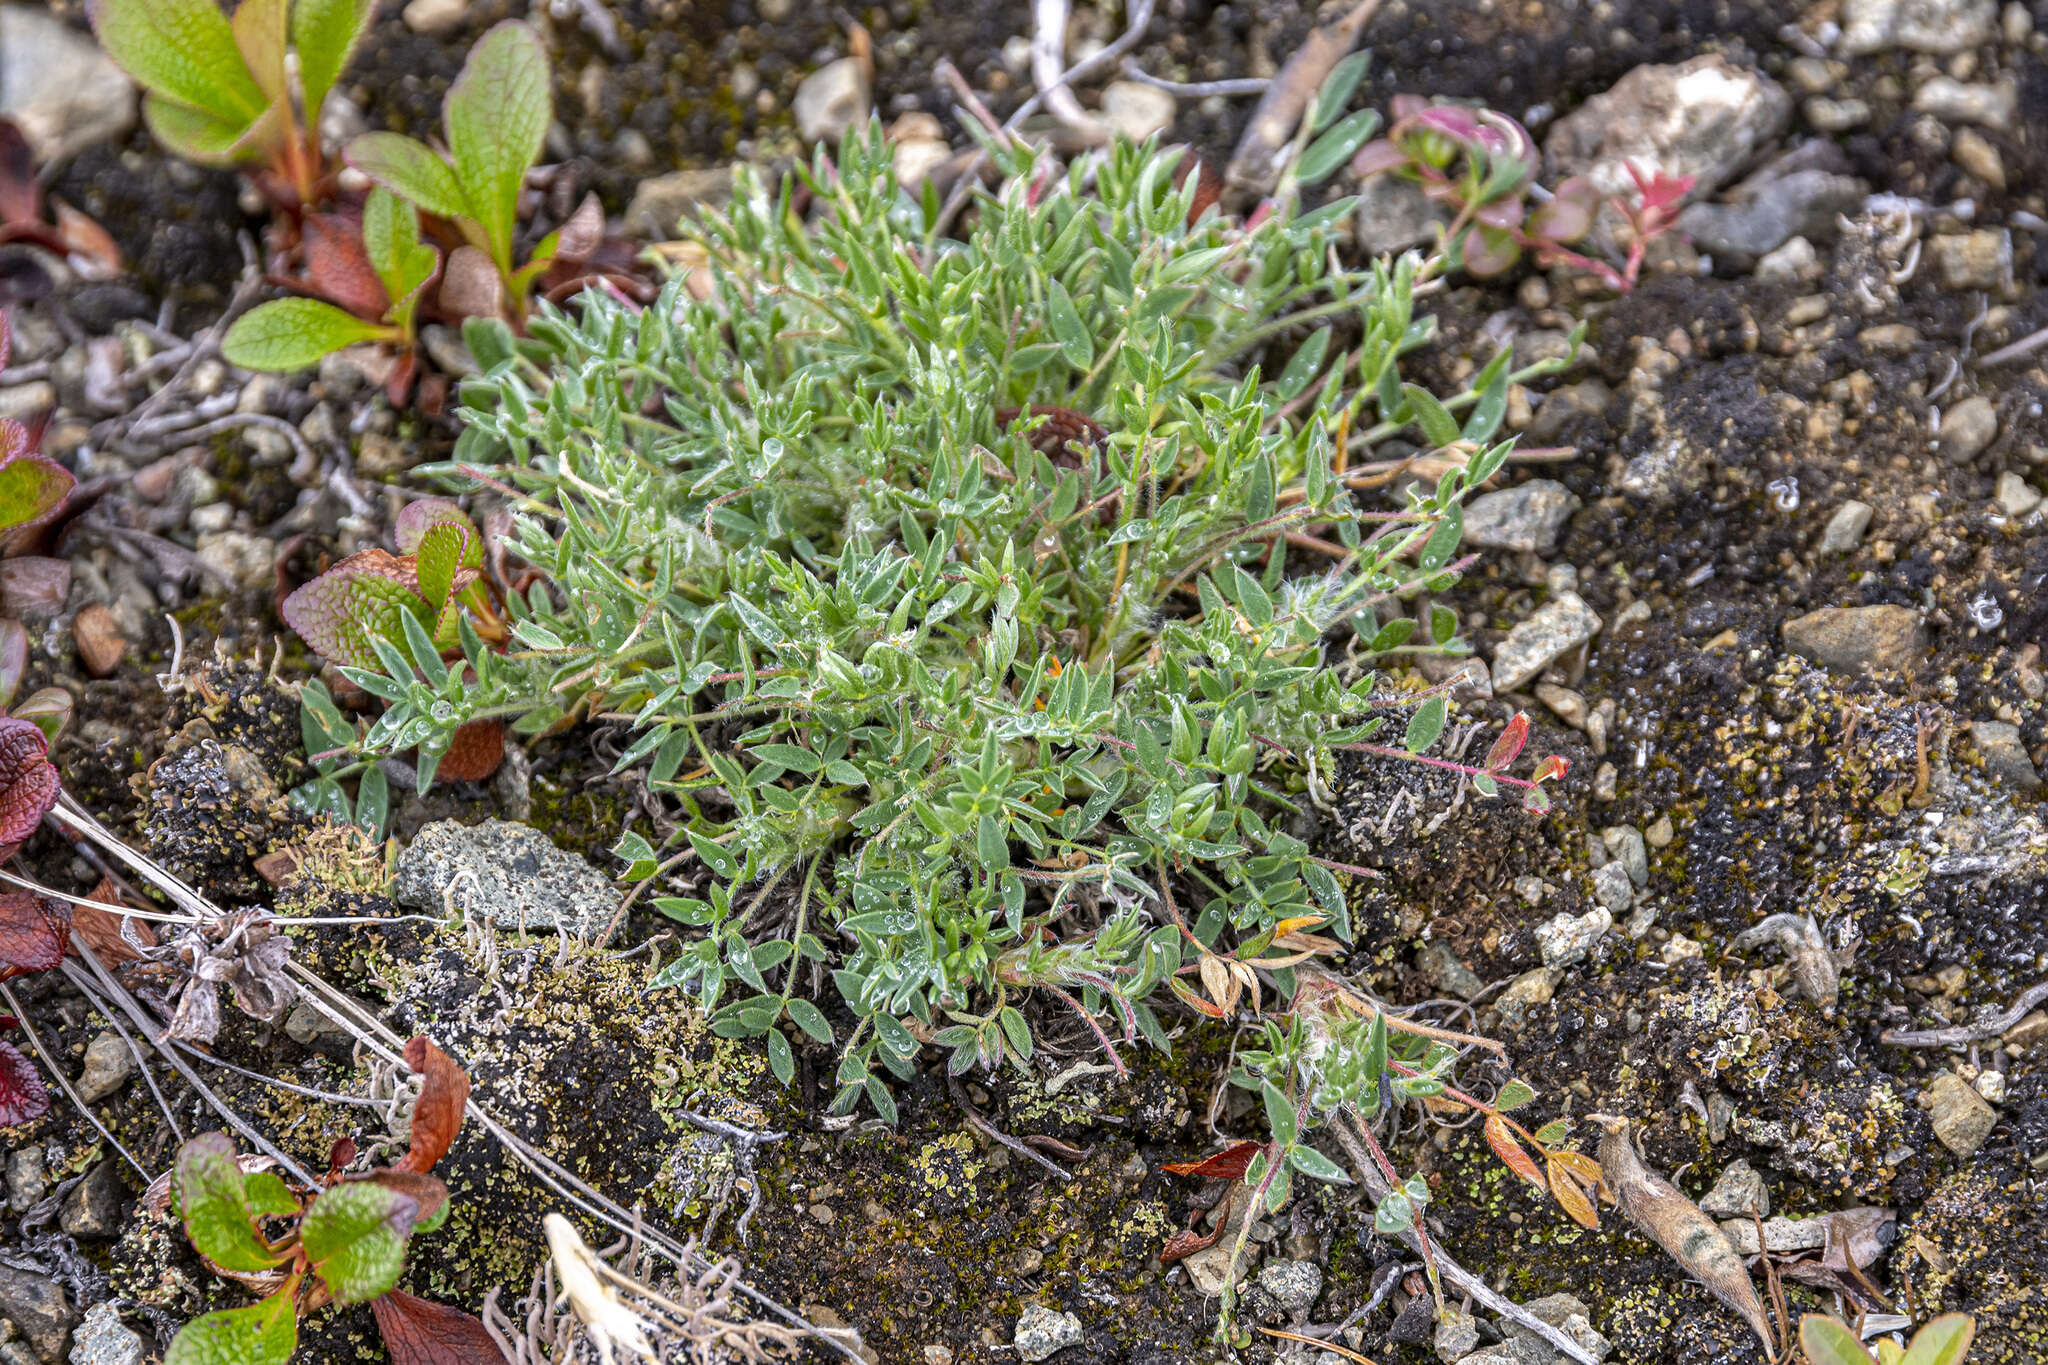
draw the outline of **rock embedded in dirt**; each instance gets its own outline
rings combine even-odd
[[[41,1145],[31,1145],[15,1151],[8,1156],[6,1167],[6,1180],[9,1207],[16,1213],[25,1213],[43,1198],[47,1187],[45,1171],[46,1153]]]
[[[1919,614],[1905,606],[1889,605],[1823,608],[1786,622],[1782,631],[1787,650],[1840,673],[1869,672],[1902,672],[1910,669],[1924,657],[1928,644],[1926,628]]]
[[[11,1320],[19,1329],[29,1345],[44,1362],[62,1361],[72,1327],[77,1319],[61,1286],[47,1276],[20,1269],[0,1260],[0,1316]]]
[[[1864,56],[1896,47],[1931,54],[1951,54],[1978,46],[1993,38],[1997,20],[1997,0],[1846,0],[1841,13],[1841,51],[1850,56]]]
[[[2019,474],[2009,470],[1999,474],[1994,493],[1995,500],[2004,514],[2015,519],[2023,518],[2040,506],[2043,500],[2043,494]]]
[[[1438,227],[1450,221],[1445,207],[1428,198],[1419,184],[1390,173],[1372,176],[1359,186],[1359,206],[1356,216],[1356,244],[1361,255],[1368,258],[1393,255],[1432,239]]]
[[[1792,1218],[1782,1216],[1766,1219],[1762,1225],[1762,1247],[1779,1254],[1822,1249],[1826,1245],[1829,1234],[1829,1220],[1825,1217]],[[1745,1256],[1757,1255],[1759,1243],[1756,1223],[1744,1215],[1723,1221],[1721,1228],[1737,1252]]]
[[[1958,131],[1951,145],[1950,156],[1955,165],[1965,172],[1985,182],[1991,189],[2001,191],[2007,187],[2007,179],[2002,156],[1994,144],[1974,129],[1965,128]]]
[[[639,181],[623,220],[626,232],[657,241],[673,238],[685,218],[704,210],[721,210],[731,203],[733,178],[731,166],[679,170]]]
[[[1594,900],[1611,916],[1617,918],[1627,913],[1633,903],[1634,896],[1632,880],[1625,867],[1617,862],[1610,862],[1593,870],[1591,875]]]
[[[792,108],[800,134],[806,143],[838,142],[853,125],[866,118],[871,98],[871,80],[867,63],[856,57],[847,57],[831,62],[804,78],[794,95]]]
[[[1996,1112],[1973,1087],[1953,1073],[1943,1072],[1930,1083],[1923,1094],[1923,1102],[1929,1110],[1936,1137],[1956,1156],[1967,1158],[1978,1152],[1998,1120]]]
[[[1754,259],[1765,256],[1796,236],[1814,240],[1831,236],[1836,215],[1859,211],[1866,195],[1866,186],[1856,178],[1817,169],[1805,169],[1778,176],[1760,185],[1744,182],[1750,193],[1735,203],[1696,203],[1683,210],[1679,225],[1699,250],[1714,256],[1718,265],[1725,257]]]
[[[65,1196],[59,1211],[59,1225],[63,1233],[82,1240],[112,1240],[122,1233],[124,1224],[120,1214],[124,1193],[116,1160],[109,1158],[103,1160]]]
[[[2000,721],[1974,721],[1969,728],[1972,742],[1983,759],[1986,770],[2007,786],[2022,792],[2037,792],[2043,785],[2017,725]]]
[[[1177,111],[1177,102],[1171,93],[1154,86],[1132,81],[1114,81],[1104,88],[1101,99],[1101,117],[1112,129],[1138,143],[1168,131],[1172,127]]]
[[[1846,553],[1859,547],[1874,516],[1874,507],[1868,503],[1852,499],[1842,503],[1830,517],[1823,531],[1818,550],[1823,555]]]
[[[1647,885],[1649,873],[1647,845],[1643,833],[1634,826],[1624,825],[1609,827],[1601,831],[1601,839],[1608,853],[1625,871],[1631,883],[1639,888]]]
[[[96,678],[106,678],[118,669],[127,651],[128,643],[109,608],[102,603],[91,603],[79,611],[73,621],[73,637],[80,661],[90,675]]]
[[[2010,80],[1991,84],[1962,82],[1945,76],[1935,76],[1924,83],[1914,92],[1913,109],[1931,114],[1947,123],[1973,123],[2004,131],[2012,126],[2018,103],[2018,89]]]
[[[1465,504],[1462,541],[1469,546],[1548,555],[1555,550],[1558,534],[1582,501],[1561,483],[1548,479],[1533,479],[1516,487],[1483,494]]]
[[[83,1061],[83,1069],[77,1083],[80,1097],[88,1103],[95,1103],[113,1094],[130,1080],[134,1070],[133,1057],[126,1042],[117,1033],[108,1030],[97,1035],[88,1046]]]
[[[135,125],[138,95],[132,82],[86,33],[73,29],[56,13],[38,6],[0,3],[0,114],[17,123],[40,164],[66,161],[94,144],[120,136]]]
[[[1031,1304],[1024,1309],[1016,1324],[1012,1343],[1022,1361],[1039,1362],[1070,1346],[1080,1343],[1085,1335],[1078,1316],[1070,1312],[1057,1312],[1040,1304]]]
[[[1745,1161],[1739,1158],[1724,1167],[1712,1188],[1699,1200],[1700,1210],[1716,1218],[1739,1218],[1754,1214],[1760,1218],[1768,1217],[1770,1210],[1768,1193],[1761,1175]]]
[[[1534,930],[1535,938],[1546,967],[1554,969],[1569,965],[1583,959],[1596,943],[1610,931],[1614,921],[1614,913],[1604,906],[1577,917],[1563,912]],[[1622,886],[1627,884],[1626,874],[1617,870]]]
[[[1454,1365],[1473,1352],[1479,1341],[1479,1328],[1476,1318],[1470,1313],[1452,1304],[1446,1303],[1442,1308],[1435,1330],[1433,1345],[1439,1359],[1447,1365]]]
[[[491,818],[473,826],[444,820],[424,826],[397,861],[390,894],[399,904],[435,914],[445,914],[450,900],[458,911],[482,916],[509,930],[566,931],[587,937],[604,926],[621,901],[610,880],[581,857],[559,848],[542,833],[524,825]]]
[[[1927,253],[1942,284],[1951,291],[1982,290],[2004,294],[2010,292],[2014,284],[2014,251],[2010,231],[1995,229],[1978,229],[1964,234],[1936,236],[1927,241]]]
[[[118,1312],[112,1303],[101,1303],[89,1308],[74,1333],[69,1365],[141,1365],[146,1351],[142,1338],[122,1323]]]
[[[1313,1306],[1323,1289],[1323,1273],[1321,1267],[1311,1260],[1280,1260],[1269,1263],[1261,1269],[1257,1283],[1283,1310],[1293,1314],[1304,1313]]]
[[[68,560],[40,556],[24,555],[0,560],[0,615],[30,624],[46,621],[62,610],[69,595],[73,571]]]
[[[1522,1306],[1540,1321],[1561,1331],[1595,1359],[1604,1360],[1612,1349],[1609,1341],[1590,1324],[1591,1308],[1575,1296],[1567,1293],[1557,1293],[1530,1300]],[[1504,1324],[1509,1343],[1520,1349],[1522,1361],[1560,1359],[1559,1353],[1549,1342],[1525,1326],[1510,1322]]]
[[[1703,197],[1735,175],[1788,126],[1792,110],[1792,97],[1770,77],[1713,53],[1673,65],[1639,65],[1608,90],[1558,121],[1545,140],[1546,159],[1555,179],[1585,173],[1604,197],[1635,193],[1630,164],[1644,175],[1694,176],[1690,198]]]
[[[1951,463],[1964,464],[1974,459],[1996,438],[1998,427],[1997,409],[1988,397],[1975,395],[1961,401],[1944,413],[1939,436],[1939,445],[1942,456]]]
[[[1495,649],[1491,671],[1493,685],[1498,692],[1515,691],[1530,682],[1556,659],[1592,639],[1602,625],[1601,617],[1574,592],[1563,592],[1522,621],[1517,623]]]
[[[435,36],[449,33],[465,24],[470,16],[470,6],[466,0],[412,0],[403,7],[402,18],[407,28],[417,34]]]

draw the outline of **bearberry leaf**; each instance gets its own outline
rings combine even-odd
[[[0,1127],[12,1127],[41,1117],[50,1107],[47,1090],[30,1060],[10,1043],[0,1040]]]
[[[222,354],[230,363],[244,369],[267,372],[285,372],[310,367],[330,353],[365,341],[394,339],[393,329],[383,324],[365,320],[321,299],[294,298],[266,302],[235,320],[222,343]]]
[[[280,1178],[271,1172],[244,1173],[238,1165],[233,1141],[222,1131],[195,1136],[180,1148],[173,1171],[173,1188],[179,1213],[194,1248],[212,1265],[229,1272],[257,1272],[283,1264],[289,1256],[271,1251],[258,1234],[257,1219],[268,1216],[284,1216],[298,1212],[299,1204]]]
[[[409,562],[380,549],[369,549],[348,557],[288,596],[282,605],[282,617],[325,660],[344,666],[376,671],[381,665],[372,641],[401,639],[404,630],[398,613],[409,611],[422,616],[430,614],[426,603],[418,596],[416,573]]]
[[[392,304],[391,322],[402,329],[407,329],[421,289],[431,280],[440,262],[436,249],[420,240],[417,209],[381,185],[373,187],[363,207],[362,240],[368,260],[382,283]]]
[[[266,1299],[249,1307],[206,1314],[183,1327],[165,1355],[165,1365],[288,1365],[297,1346],[296,1276],[285,1285]]]
[[[301,1244],[337,1304],[365,1302],[393,1288],[402,1270],[405,1245],[421,1210],[417,1199],[386,1186],[368,1182],[349,1182],[324,1190],[307,1210],[301,1224]]]
[[[0,487],[0,530],[30,525],[46,518],[60,508],[76,484],[72,474],[46,457],[28,450],[29,438],[20,423],[7,420],[0,422]]]
[[[42,819],[54,805],[60,789],[59,775],[48,760],[49,737],[36,723],[17,716],[0,716],[0,859],[8,856],[38,828]]]
[[[102,48],[147,90],[174,103],[209,114],[225,123],[246,127],[261,115],[269,103],[245,64],[230,23],[214,0],[95,0],[86,9]]]
[[[299,59],[300,78],[308,122],[317,126],[325,99],[347,65],[376,8],[374,0],[294,0],[291,18],[292,40]]]

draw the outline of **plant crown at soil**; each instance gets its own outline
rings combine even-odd
[[[743,173],[732,211],[693,230],[709,257],[704,298],[676,280],[641,313],[589,294],[577,319],[547,312],[520,341],[496,323],[466,329],[485,375],[462,385],[468,426],[442,476],[473,489],[475,473],[523,492],[513,546],[547,577],[507,602],[514,642],[503,654],[463,632],[466,687],[429,647],[350,676],[391,702],[363,741],[373,755],[444,743],[464,721],[499,715],[529,735],[587,716],[631,727],[619,769],[637,767],[677,813],[677,832],[659,844],[630,831],[616,848],[635,880],[695,876],[695,892],[652,902],[695,934],[657,982],[691,991],[725,1035],[764,1036],[777,1075],[795,1074],[781,1019],[840,1049],[835,1108],[895,1109],[881,1070],[907,1076],[923,1036],[953,1049],[954,1070],[1029,1057],[1033,1037],[1013,1001],[1032,988],[1165,1046],[1147,996],[1213,944],[1253,960],[1278,936],[1324,920],[1349,939],[1344,886],[1287,826],[1328,779],[1335,747],[1372,737],[1395,705],[1411,710],[1405,750],[1424,751],[1444,727],[1445,698],[1390,694],[1368,666],[1383,654],[1458,647],[1450,612],[1404,617],[1402,598],[1452,583],[1464,492],[1499,468],[1508,446],[1494,439],[1514,374],[1505,351],[1445,401],[1400,378],[1400,357],[1431,338],[1411,308],[1418,258],[1351,271],[1332,264],[1350,202],[1298,216],[1285,201],[1249,226],[1189,213],[1195,183],[1175,189],[1171,154],[1119,145],[1100,162],[1093,188],[1024,150],[991,149],[1005,176],[964,243],[939,237],[937,197],[904,194],[872,129],[801,175],[822,209],[814,228]],[[1341,475],[1340,446],[1410,432],[1467,462],[1386,514],[1357,507]],[[1030,415],[999,423],[996,411],[1038,403],[1089,416],[1106,434],[1053,447]],[[840,1036],[798,988],[823,966],[859,1022]],[[1283,337],[1294,343],[1273,375],[1257,363]]]

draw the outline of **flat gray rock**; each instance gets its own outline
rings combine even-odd
[[[493,819],[471,827],[450,820],[425,825],[399,858],[392,885],[392,898],[402,905],[434,915],[446,914],[451,903],[458,912],[483,916],[504,929],[594,934],[604,926],[622,899],[611,880],[579,856],[561,849],[537,831],[525,825]]]
[[[1495,650],[1492,666],[1492,681],[1497,692],[1515,691],[1536,678],[1551,662],[1592,638],[1602,625],[1601,618],[1576,593],[1564,592],[1515,625]]]
[[[1785,623],[1784,640],[1787,650],[1840,673],[1908,670],[1925,655],[1928,645],[1926,629],[1918,613],[1899,604],[1848,608],[1838,607],[1823,608]]]
[[[1464,510],[1463,539],[1466,544],[1483,548],[1548,554],[1555,550],[1558,534],[1580,504],[1580,499],[1561,483],[1547,479],[1534,479],[1512,488],[1486,493],[1470,500]]]
[[[16,121],[41,164],[64,160],[93,145],[125,133],[135,122],[138,98],[133,83],[98,47],[90,35],[76,31],[46,8],[0,3],[0,114]]]

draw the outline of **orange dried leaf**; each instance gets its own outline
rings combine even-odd
[[[1512,1170],[1541,1192],[1549,1192],[1548,1183],[1534,1161],[1513,1135],[1506,1122],[1497,1115],[1487,1115],[1484,1125],[1484,1134],[1494,1153]]]
[[[1574,1221],[1591,1230],[1597,1230],[1600,1225],[1597,1210],[1568,1164],[1559,1160],[1559,1156],[1578,1155],[1567,1153],[1552,1153],[1549,1164],[1549,1171],[1551,1192],[1561,1207]]]
[[[1327,916],[1320,915],[1308,915],[1284,919],[1275,925],[1273,933],[1276,941],[1298,930],[1312,927],[1325,923]]]
[[[1160,1260],[1163,1265],[1185,1258],[1214,1244],[1220,1237],[1224,1229],[1219,1225],[1214,1231],[1205,1235],[1197,1232],[1193,1229],[1184,1229],[1170,1238],[1160,1252]]]
[[[408,1068],[423,1077],[420,1096],[415,1106],[411,1129],[411,1150],[392,1168],[401,1172],[428,1173],[451,1146],[463,1116],[471,1083],[464,1070],[424,1034],[409,1041],[403,1055]]]

